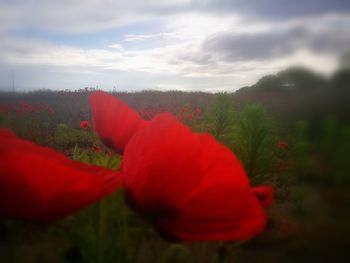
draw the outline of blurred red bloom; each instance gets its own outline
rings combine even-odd
[[[93,150],[97,153],[98,153],[102,150],[101,149],[99,146],[95,145],[93,145]]]
[[[180,111],[181,115],[182,114],[189,111],[189,108],[187,106],[183,106]]]
[[[21,102],[19,103],[20,107],[20,111],[24,113],[29,113],[33,111],[34,111],[34,107],[28,103],[26,102]]]
[[[288,143],[283,140],[278,140],[276,143],[276,147],[279,149],[284,149],[288,147]]]
[[[201,108],[197,107],[195,110],[196,114],[200,115],[202,112]]]
[[[48,114],[50,115],[54,114],[54,109],[52,107],[48,107],[47,110]]]
[[[81,121],[80,126],[80,128],[85,129],[87,129],[89,126],[89,121],[85,120],[86,121]]]
[[[143,121],[135,112],[115,97],[101,92],[95,92],[90,98],[94,123],[99,123],[95,126],[103,141],[117,150],[124,152],[122,172],[126,198],[131,206],[137,211],[148,218],[152,218],[155,228],[164,236],[174,239],[187,241],[200,240],[237,240],[248,239],[261,232],[265,228],[266,218],[263,208],[271,203],[273,192],[271,187],[251,187],[241,163],[227,147],[219,143],[209,134],[200,134],[192,133],[190,129],[178,121],[170,114],[160,114],[148,122]]]
[[[54,150],[44,147],[39,146],[29,141],[19,139],[9,130],[0,128],[0,217],[22,219],[38,223],[48,223],[54,221],[74,212],[79,209],[92,203],[117,190],[121,182],[121,177],[114,171],[91,165],[88,165],[71,160],[62,154]]]

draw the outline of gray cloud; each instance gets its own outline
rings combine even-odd
[[[300,46],[300,42],[306,37],[307,32],[301,28],[297,28],[286,32],[275,32],[271,31],[257,34],[250,34],[246,33],[242,34],[225,33],[214,37],[204,42],[203,47],[203,51],[206,53],[214,53],[220,59],[226,61],[233,61],[257,59],[257,60],[277,57],[289,54],[295,50],[296,48]]]
[[[244,15],[254,19],[260,18],[267,19],[284,19],[304,17],[307,16],[340,13],[350,14],[350,0],[344,0],[267,0],[190,0],[186,1],[168,0],[159,1],[153,0],[145,0],[141,1],[137,0],[122,1],[114,0],[77,0],[73,1],[63,0],[49,0],[45,1],[29,0],[20,0],[14,1],[0,0],[0,29],[4,30],[14,28],[19,28],[24,26],[31,27],[38,27],[63,31],[68,32],[89,32],[128,24],[147,20],[151,18],[158,19],[164,16],[190,12],[220,13]]]
[[[4,30],[24,27],[37,27],[75,33],[78,32],[91,32],[123,25],[144,21],[152,18],[156,19],[164,13],[169,13],[171,9],[176,13],[178,8],[183,5],[175,0],[165,0],[160,2],[153,0],[142,0],[144,1],[132,0],[125,1],[117,0],[77,0],[73,1],[65,0],[49,0],[45,1],[29,0],[8,1],[0,0],[0,29]]]
[[[339,54],[348,50],[350,50],[350,28],[341,28],[337,29],[329,30],[323,32],[319,32],[315,34],[311,42],[310,47],[313,50],[319,52],[329,52]]]
[[[328,14],[341,13],[350,14],[350,1],[346,0],[293,0],[295,1],[287,0],[252,0],[248,1],[244,0],[206,0],[208,1],[195,0],[194,3],[198,6],[209,11],[216,12],[232,12],[249,15],[256,17],[271,19],[285,19]]]
[[[231,62],[249,60],[263,60],[281,57],[291,54],[301,49],[306,49],[318,53],[328,53],[337,55],[345,51],[350,49],[350,29],[345,28],[337,30],[329,29],[325,29],[315,32],[310,29],[299,27],[295,27],[282,32],[270,31],[252,34],[245,33],[239,34],[235,34],[231,32],[220,34],[206,40],[203,44],[201,52],[201,56],[214,57],[218,60],[222,61]]]

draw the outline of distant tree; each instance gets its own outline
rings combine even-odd
[[[281,78],[275,75],[269,75],[262,77],[255,85],[256,92],[257,91],[277,91],[282,89],[282,85],[283,83]]]
[[[257,92],[281,91],[302,92],[312,91],[319,90],[323,90],[327,87],[328,83],[327,79],[321,75],[314,72],[308,69],[299,67],[293,67],[280,72],[275,75],[267,75],[258,80],[256,84],[246,87],[239,89],[235,94],[245,94]]]
[[[294,67],[280,72],[276,76],[282,81],[282,86],[288,89],[296,91],[308,91],[319,90],[326,87],[327,83],[326,78],[310,70],[303,68],[298,67]]]
[[[336,99],[349,102],[350,100],[350,69],[341,69],[334,74],[331,79],[331,92]]]

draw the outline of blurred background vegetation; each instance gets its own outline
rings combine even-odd
[[[144,118],[150,119],[160,112],[169,111],[197,132],[209,132],[234,152],[242,162],[253,185],[269,184],[274,186],[276,193],[275,202],[267,211],[269,218],[268,229],[255,239],[235,243],[211,242],[200,242],[188,244],[169,243],[161,239],[149,225],[125,206],[122,190],[103,200],[81,211],[50,226],[36,226],[23,222],[8,220],[0,220],[0,262],[7,262],[297,262],[307,262],[311,260],[322,262],[349,262],[350,232],[350,171],[349,167],[350,133],[350,71],[342,69],[327,78],[302,68],[292,68],[273,75],[264,77],[255,84],[232,93],[211,94],[207,93],[171,91],[167,92],[147,91],[135,93],[112,93],[139,111]],[[39,91],[26,93],[0,92],[0,126],[12,128],[20,137],[32,140],[39,144],[56,148],[74,159],[118,170],[121,157],[102,145],[90,126],[83,130],[79,125],[81,121],[90,119],[88,97],[92,90],[83,89],[76,91]]]

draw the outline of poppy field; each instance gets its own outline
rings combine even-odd
[[[88,182],[95,185],[101,184],[104,192],[67,196],[65,202],[76,208],[73,213],[55,214],[61,206],[47,208],[50,213],[49,218],[40,217],[43,222],[38,222],[34,207],[26,207],[30,199],[18,200],[16,192],[3,194],[9,199],[0,201],[6,213],[16,214],[18,210],[27,209],[27,220],[9,218],[0,214],[0,262],[184,262],[308,262],[313,259],[322,262],[345,262],[349,261],[350,209],[350,179],[349,174],[350,125],[347,104],[340,100],[326,100],[313,92],[289,94],[273,91],[254,93],[241,93],[164,92],[148,91],[133,93],[115,92],[102,95],[90,88],[76,91],[41,91],[25,93],[6,92],[0,93],[0,127],[7,131],[1,134],[1,142],[12,156],[11,163],[2,162],[0,173],[23,169],[35,177],[36,170],[61,173],[60,166],[55,166],[58,160],[81,174],[93,164],[94,173],[107,176],[122,171],[129,175],[122,185],[119,181],[113,181],[106,189],[104,179]],[[196,189],[197,182],[195,176],[199,170],[219,172],[233,171],[240,179],[231,184],[240,184],[248,178],[252,191],[260,203],[254,211],[254,222],[244,217],[233,232],[228,231],[230,222],[214,220],[225,216],[228,209],[236,210],[237,218],[241,218],[242,204],[251,199],[251,193],[226,194],[224,184],[230,184],[231,177],[221,177],[222,183],[212,179],[211,184],[218,184],[220,191],[199,189],[204,192],[181,212],[187,216],[174,221],[173,207],[157,207],[168,198],[179,200],[188,194],[187,188]],[[150,176],[144,183],[141,175],[151,167],[158,174],[169,174],[173,188],[159,176]],[[232,169],[220,170],[215,165],[232,157],[227,148],[238,158]],[[109,130],[113,122],[118,124],[121,140],[114,139],[114,131]],[[146,130],[130,139],[128,133],[136,127]],[[113,106],[124,109],[116,118]],[[204,160],[199,169],[194,165],[199,157]],[[28,164],[22,161],[37,150]],[[18,168],[11,167],[13,160],[18,160]],[[51,165],[46,166],[36,160],[46,160]],[[311,99],[312,103],[304,104],[303,100]],[[109,106],[106,111],[102,111],[104,104]],[[149,166],[144,165],[145,159],[149,160]],[[5,192],[7,188],[0,186],[1,191]],[[106,97],[102,104],[99,97]],[[224,196],[233,196],[227,201]]]

